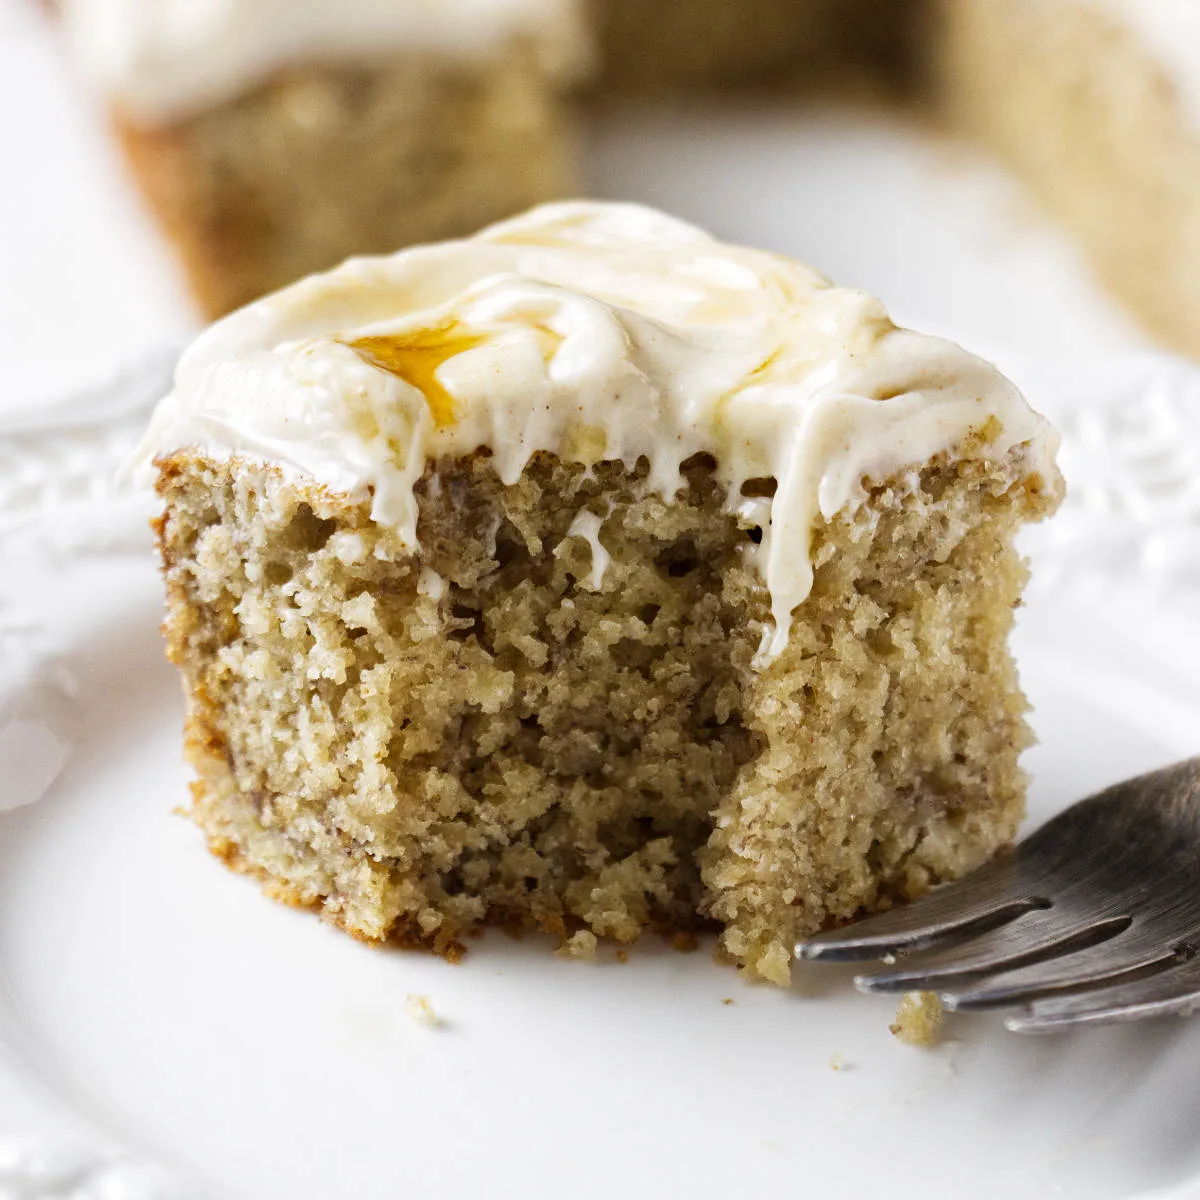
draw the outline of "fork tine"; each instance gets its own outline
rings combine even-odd
[[[959,981],[967,981],[1049,958],[1056,958],[1097,944],[1116,936],[1129,927],[1129,916],[1082,919],[1057,912],[1052,908],[1028,915],[947,956],[914,969],[887,971],[856,977],[855,983],[859,990],[870,993],[927,990],[941,991]]]
[[[1177,1014],[1185,1015],[1200,1007],[1200,959],[1194,959],[1153,975],[1136,980],[1073,995],[1036,1001],[1025,1011],[1012,1014],[1005,1019],[1005,1026],[1013,1031],[1031,1033],[1056,1032],[1078,1025],[1097,1025],[1128,1021],[1150,1016]]]
[[[1134,977],[1143,976],[1175,966],[1180,961],[1177,953],[1167,945],[1162,937],[1152,937],[1142,929],[1135,929],[1084,949],[1030,965],[1004,971],[982,982],[971,982],[941,993],[946,1007],[955,1011],[971,1011],[1023,1004],[1057,993],[1084,988],[1092,989],[1133,981]]]
[[[940,888],[909,904],[855,922],[843,928],[820,933],[795,945],[797,959],[812,961],[867,961],[885,958],[894,953],[905,953],[934,947],[954,940],[986,933],[1030,911],[1047,907],[1049,902],[1022,887],[1022,878],[1012,857],[1006,854],[959,882]]]
[[[808,961],[845,962],[880,960],[897,953],[907,953],[931,948],[956,940],[984,934],[1044,905],[1033,899],[1017,900],[998,899],[994,904],[961,908],[957,903],[943,913],[913,913],[912,907],[857,921],[845,931],[837,930],[819,934],[796,945],[797,958]],[[883,920],[894,916],[900,918],[893,922]]]

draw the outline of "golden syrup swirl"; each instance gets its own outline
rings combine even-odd
[[[438,428],[448,428],[456,422],[455,400],[437,378],[438,369],[451,358],[482,343],[482,336],[465,333],[462,327],[453,321],[444,325],[398,334],[367,336],[345,343],[369,364],[391,373],[419,391],[423,395]]]

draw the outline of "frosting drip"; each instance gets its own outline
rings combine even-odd
[[[402,49],[440,53],[467,60],[487,55],[516,38],[526,39],[536,50],[542,67],[556,76],[574,77],[590,59],[590,42],[579,0],[337,0],[88,0],[61,0],[65,27],[81,66],[130,118],[150,122],[182,117],[235,96],[292,64],[315,61],[374,60]]]
[[[137,458],[148,479],[155,456],[190,446],[220,457],[237,453],[289,468],[372,505],[373,516],[415,547],[418,509],[413,491],[429,460],[489,447],[500,479],[513,484],[538,450],[588,464],[604,460],[649,464],[649,485],[669,497],[681,486],[680,464],[699,451],[710,453],[740,519],[764,530],[754,555],[770,593],[775,628],[766,656],[785,645],[792,611],[811,589],[810,543],[813,526],[864,499],[864,481],[884,478],[956,447],[986,459],[1020,454],[1019,468],[1058,488],[1055,433],[995,368],[951,343],[895,327],[880,302],[862,291],[840,288],[798,262],[720,243],[699,230],[649,209],[625,204],[571,203],[545,206],[467,239],[356,260],[278,292],[220,321],[197,340],[179,363],[175,391],[160,404]],[[775,496],[741,495],[746,480],[775,478]]]

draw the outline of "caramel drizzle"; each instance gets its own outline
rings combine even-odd
[[[399,378],[419,391],[424,397],[437,427],[445,428],[454,424],[456,417],[455,400],[437,378],[437,371],[446,361],[480,344],[485,339],[459,331],[461,327],[452,322],[437,327],[396,334],[367,336],[345,343],[366,362]]]

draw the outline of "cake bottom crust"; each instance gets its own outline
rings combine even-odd
[[[382,905],[370,908],[371,882],[367,882],[347,901],[339,900],[319,853],[311,849],[300,850],[285,833],[265,827],[255,817],[252,799],[232,791],[222,795],[194,782],[189,816],[205,834],[209,852],[230,870],[258,881],[266,897],[285,906],[308,910],[364,944],[427,952],[457,964],[467,953],[467,942],[491,927],[516,937],[531,931],[556,937],[560,951],[569,952],[579,933],[589,928],[581,921],[558,912],[488,908],[476,922],[466,926],[440,927],[426,932],[417,922],[390,922]],[[720,924],[696,910],[678,913],[673,919],[651,919],[632,936],[607,938],[617,945],[630,945],[647,932],[668,939],[675,949],[686,952],[696,949],[698,935],[720,933]]]
[[[206,836],[209,852],[231,871],[257,880],[267,898],[287,906],[309,910],[364,944],[427,952],[458,964],[468,951],[468,941],[490,927],[517,936],[528,930],[553,936],[567,957],[594,957],[572,953],[572,943],[582,931],[595,944],[588,925],[578,918],[551,911],[487,908],[473,924],[424,930],[417,921],[397,922],[381,895],[386,886],[371,864],[360,863],[359,881],[343,893],[325,866],[327,858],[316,849],[299,847],[287,834],[264,826],[254,815],[255,799],[233,791],[210,791],[198,782],[192,784],[192,806],[188,815]],[[823,907],[866,916],[918,898],[935,885],[963,877],[1009,844],[1024,813],[1023,802],[1015,798],[1008,808],[967,832],[917,832],[914,841],[929,845],[906,859],[903,871],[891,879],[878,879],[867,901],[859,890],[821,896]],[[783,939],[768,923],[766,939],[724,932],[721,922],[698,909],[649,920],[632,934],[605,936],[608,942],[629,946],[648,933],[666,938],[682,953],[696,949],[696,935],[719,936],[715,954],[717,961],[747,968],[750,974],[785,987],[791,983],[792,943],[840,921],[801,920],[789,925]]]

